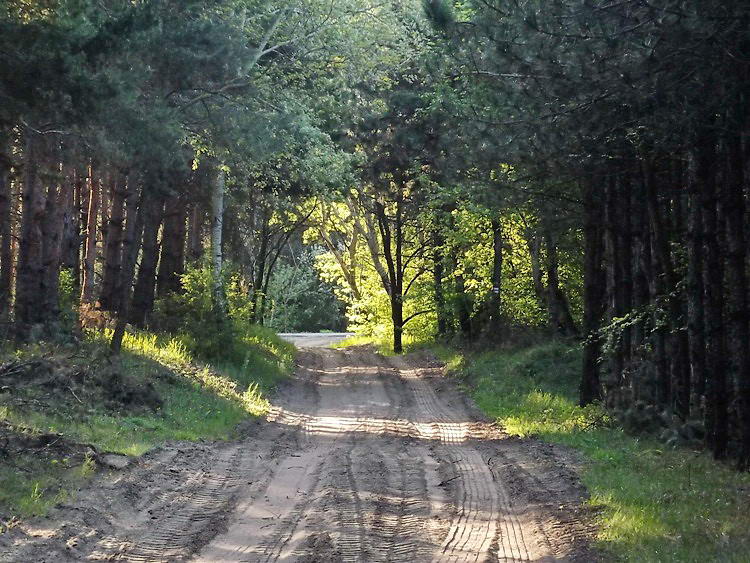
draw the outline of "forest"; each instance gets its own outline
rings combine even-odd
[[[37,395],[23,379],[42,359],[59,367],[77,354],[97,356],[92,370],[126,370],[135,353],[157,345],[217,371],[189,379],[219,390],[220,399],[259,406],[282,371],[292,371],[292,352],[274,333],[351,331],[356,343],[374,343],[391,355],[438,346],[471,354],[549,344],[565,348],[564,366],[574,361],[575,404],[634,435],[656,439],[657,448],[682,448],[713,459],[738,476],[750,469],[750,315],[748,198],[750,187],[750,6],[739,0],[3,0],[0,4],[0,374],[0,438],[13,433]],[[239,373],[254,364],[273,374],[267,383],[225,383],[221,369]],[[72,382],[59,387],[77,410],[88,400]],[[124,408],[147,403],[153,377]],[[117,396],[135,392],[117,375]],[[25,399],[14,404],[14,385]],[[663,556],[635,560],[682,560]]]

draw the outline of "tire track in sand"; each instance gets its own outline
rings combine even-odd
[[[448,534],[440,548],[440,560],[458,562],[478,561],[487,554],[495,554],[498,560],[506,562],[522,562],[531,560],[522,525],[511,507],[508,494],[501,483],[495,481],[493,474],[480,453],[469,444],[464,443],[470,435],[472,424],[465,419],[459,419],[449,410],[443,406],[429,383],[417,375],[407,372],[401,374],[414,395],[418,416],[430,425],[430,430],[423,430],[426,439],[439,440],[456,474],[451,479],[457,480],[457,508]]]
[[[221,520],[226,509],[231,504],[246,471],[243,471],[243,452],[238,444],[221,453],[212,468],[195,474],[184,489],[178,510],[158,521],[128,549],[115,555],[100,553],[93,553],[92,558],[112,559],[142,563],[165,562],[183,559],[195,549],[195,544]]]

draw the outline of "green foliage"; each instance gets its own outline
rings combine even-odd
[[[440,29],[445,29],[453,22],[455,17],[452,2],[445,0],[423,0],[423,8],[428,17],[435,26]]]
[[[582,479],[590,494],[589,505],[597,511],[599,547],[620,561],[679,561],[701,563],[707,561],[745,561],[750,548],[750,520],[746,508],[750,498],[750,477],[715,462],[709,456],[682,449],[668,449],[655,440],[630,436],[617,426],[597,404],[584,408],[577,406],[577,388],[580,376],[579,352],[558,342],[519,350],[486,352],[475,356],[466,356],[452,349],[437,349],[438,355],[448,363],[449,371],[466,385],[482,410],[499,421],[510,434],[535,437],[572,447],[583,456]]]
[[[182,293],[176,293],[156,302],[153,323],[160,331],[177,334],[191,352],[204,359],[209,360],[220,358],[225,352],[232,360],[237,361],[238,350],[235,348],[236,336],[234,324],[213,306],[213,281],[211,269],[207,266],[198,268],[190,268],[182,277]]]
[[[76,325],[78,320],[78,299],[79,297],[75,281],[75,275],[71,270],[65,269],[61,269],[59,276],[59,293],[60,321],[61,325],[66,329],[66,332],[70,333]]]
[[[493,242],[490,220],[491,212],[482,206],[469,203],[456,206],[440,227],[444,233],[442,246],[431,248],[446,257],[446,266],[442,281],[446,309],[454,312],[464,303],[475,322],[480,322],[492,293]],[[538,220],[529,212],[524,213],[507,211],[500,215],[503,233],[503,272],[500,290],[502,318],[510,326],[545,327],[548,319],[547,304],[536,292],[533,280],[529,237],[529,223]],[[355,260],[357,265],[359,300],[352,294],[343,275],[341,265],[332,252],[326,252],[316,257],[316,266],[322,278],[336,285],[337,295],[348,304],[347,314],[350,329],[377,341],[387,338],[391,328],[389,299],[373,266],[364,241],[360,241]],[[405,315],[424,310],[429,312],[413,319],[405,326],[405,335],[413,341],[426,341],[434,336],[436,328],[434,278],[426,274],[414,284],[405,302]],[[581,269],[577,233],[572,233],[567,247],[559,248],[559,272],[562,289],[569,301],[575,320],[580,320],[582,309]],[[420,269],[433,270],[430,256],[413,261],[407,273],[407,279]],[[539,274],[542,285],[547,284],[547,275],[544,271]],[[334,228],[341,232],[351,228],[338,223]],[[451,319],[452,330],[459,330],[454,314]],[[335,218],[346,221],[347,217],[340,213]],[[426,229],[431,223],[423,217]],[[545,254],[540,250],[540,259],[544,260]],[[460,289],[457,282],[460,277],[462,284]]]
[[[223,275],[228,310],[226,317],[216,310],[213,303],[213,278],[209,267],[189,268],[182,278],[182,291],[157,302],[153,323],[161,330],[176,335],[176,339],[192,354],[203,360],[215,363],[239,366],[263,360],[256,357],[255,349],[259,347],[272,353],[277,353],[286,358],[291,357],[293,347],[277,338],[271,330],[266,330],[251,323],[252,301],[248,295],[248,290],[239,275],[226,268]]]
[[[342,309],[342,303],[337,298],[331,285],[321,280],[314,267],[314,252],[306,252],[293,263],[285,263],[280,265],[272,276],[266,298],[270,308],[266,321],[267,326],[280,332],[319,332],[324,330],[343,331],[346,327]]]

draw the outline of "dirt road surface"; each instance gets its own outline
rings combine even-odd
[[[152,562],[160,561],[233,562],[297,561],[302,562],[449,562],[594,561],[597,556],[586,547],[590,531],[588,514],[581,504],[585,495],[572,468],[576,462],[571,454],[550,445],[511,438],[487,421],[443,375],[440,366],[425,354],[387,359],[367,349],[308,348],[300,351],[296,376],[279,390],[268,418],[243,427],[243,439],[229,443],[176,443],[152,451],[128,469],[99,477],[70,503],[53,510],[47,518],[22,524],[0,536],[0,561],[70,561],[93,560]]]

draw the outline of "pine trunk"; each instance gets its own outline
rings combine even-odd
[[[745,230],[745,215],[746,209],[744,192],[745,176],[743,153],[743,140],[740,133],[736,131],[729,140],[728,181],[723,182],[722,204],[726,225],[727,248],[726,277],[727,331],[731,370],[737,391],[741,442],[739,466],[746,469],[750,463],[750,337],[748,307],[747,256],[747,242]]]
[[[580,405],[586,405],[602,398],[602,394],[598,364],[601,346],[599,333],[603,311],[603,300],[602,289],[604,282],[601,267],[602,256],[601,209],[600,198],[593,185],[593,181],[588,181],[584,188],[583,195],[584,229],[585,244],[584,257],[584,329],[585,337],[580,395]]]
[[[619,198],[619,187],[617,178],[610,176],[607,181],[604,204],[604,251],[606,318],[611,327],[608,334],[607,373],[604,379],[604,397],[609,407],[613,407],[620,397],[623,386],[624,374],[624,362],[623,341],[618,327],[611,326],[615,320],[622,317],[624,312],[621,297],[619,273],[622,269],[620,247],[621,242],[622,216],[618,208]]]
[[[43,235],[42,231],[45,208],[45,199],[39,176],[39,156],[41,140],[29,130],[26,134],[26,142],[24,158],[25,164],[18,263],[15,298],[15,320],[19,338],[23,340],[29,338],[31,327],[45,321],[43,304],[40,298],[42,294],[43,264]]]
[[[728,440],[727,351],[724,329],[724,265],[718,223],[716,173],[715,168],[716,152],[713,139],[710,135],[704,135],[699,142],[697,158],[697,180],[702,193],[701,197],[705,251],[703,275],[705,295],[706,379],[706,416],[707,442],[717,460],[726,457]]]
[[[670,273],[671,269],[666,235],[658,198],[656,178],[652,163],[644,163],[643,181],[650,227],[651,239],[651,274],[650,279],[651,303],[655,308],[652,333],[654,348],[654,361],[656,369],[656,400],[659,405],[670,406],[672,393],[670,367],[667,345],[669,330],[668,299],[667,292],[673,289],[670,285],[671,280]]]
[[[172,197],[167,202],[165,214],[162,238],[162,248],[157,281],[157,292],[160,297],[164,297],[170,294],[179,292],[181,288],[181,278],[184,272],[185,258],[186,212],[186,205],[181,197]]]
[[[80,258],[80,247],[82,240],[80,232],[80,208],[82,181],[77,171],[73,168],[66,179],[71,185],[65,202],[66,212],[65,223],[63,227],[63,235],[61,257],[61,266],[71,272],[74,278],[75,287],[80,291],[79,280]]]
[[[633,250],[634,245],[632,224],[633,220],[633,188],[630,175],[626,173],[619,178],[618,206],[621,214],[619,243],[618,248],[618,270],[617,275],[620,281],[618,288],[620,305],[624,315],[630,313],[633,308],[634,281],[632,276],[634,255]],[[621,342],[621,351],[623,358],[623,368],[628,371],[632,361],[632,345],[633,331],[629,324],[622,329]]]
[[[59,316],[59,278],[61,262],[62,242],[64,227],[69,210],[66,202],[72,189],[72,185],[61,177],[59,186],[52,184],[48,186],[45,207],[45,217],[43,223],[43,271],[41,299],[43,300],[47,318],[47,322],[55,322]]]
[[[144,221],[141,259],[129,317],[132,324],[139,327],[145,327],[153,310],[155,296],[156,270],[159,254],[159,247],[158,236],[162,218],[163,208],[163,200],[157,195],[144,196]]]
[[[126,224],[123,237],[121,276],[118,286],[119,293],[116,306],[117,314],[117,320],[110,345],[111,352],[116,355],[120,352],[130,311],[132,289],[137,259],[143,235],[143,206],[142,196],[136,197],[136,190],[131,187],[129,196],[126,205]]]
[[[264,299],[263,290],[267,266],[269,238],[269,232],[270,210],[264,209],[262,217],[262,224],[260,234],[260,245],[256,261],[253,279],[253,298],[252,321],[261,325],[264,323],[263,314],[263,303]]]
[[[104,270],[99,302],[103,310],[111,311],[116,309],[119,295],[119,283],[121,275],[123,236],[124,231],[125,203],[128,193],[127,179],[113,175],[111,199],[111,206],[109,215],[106,241],[104,253]]]
[[[187,236],[187,263],[194,264],[200,261],[203,255],[203,230],[204,216],[201,208],[197,203],[190,206],[188,231]]]
[[[437,320],[437,333],[440,338],[448,334],[448,312],[446,309],[446,303],[443,284],[444,270],[444,251],[443,247],[445,243],[442,233],[439,227],[435,231],[433,238],[434,242],[433,253],[432,257],[433,263],[434,296]]]
[[[688,262],[687,277],[688,321],[687,327],[689,351],[691,370],[691,410],[692,414],[703,413],[703,406],[706,378],[706,341],[704,321],[704,290],[703,275],[704,265],[702,205],[699,194],[691,193],[689,201],[688,218]]]
[[[551,231],[545,230],[545,241],[547,264],[547,290],[550,324],[553,330],[558,334],[565,337],[578,336],[578,330],[573,319],[567,297],[560,286],[559,275],[559,267],[557,243],[554,236]]]
[[[636,196],[632,199],[633,233],[633,241],[635,245],[635,251],[631,266],[633,285],[633,308],[638,316],[632,327],[630,358],[632,362],[631,394],[634,401],[646,399],[647,382],[645,381],[647,368],[646,357],[649,325],[646,310],[650,301],[650,295],[648,278],[650,270],[650,244],[648,220],[644,196],[641,183],[636,183]]]

